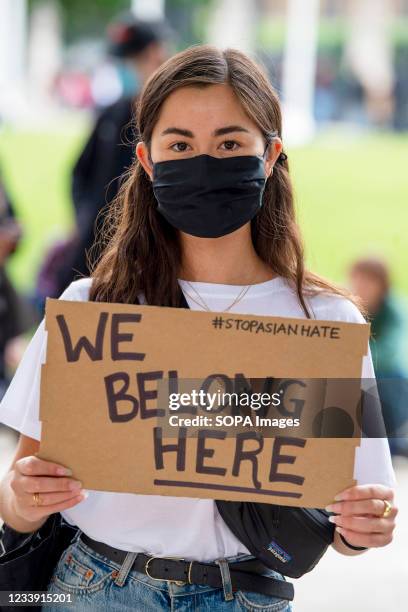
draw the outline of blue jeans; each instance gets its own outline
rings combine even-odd
[[[245,611],[258,612],[292,612],[292,607],[289,601],[279,598],[250,591],[235,591],[232,595],[229,589],[228,570],[225,575],[224,586],[218,588],[195,584],[187,584],[179,585],[162,580],[155,580],[133,569],[129,569],[134,558],[129,554],[121,565],[96,552],[79,539],[80,530],[72,543],[63,553],[55,569],[48,587],[48,593],[53,595],[53,600],[59,597],[58,602],[70,595],[72,603],[56,603],[43,606],[43,611],[54,612],[121,612],[127,610],[133,610],[139,612],[156,612],[162,610],[185,612],[193,611],[200,612],[241,612]],[[253,558],[249,555],[239,555],[235,557],[228,557],[227,561],[231,562]],[[269,569],[263,574],[280,579],[286,579],[279,573]]]

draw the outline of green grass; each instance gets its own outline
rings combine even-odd
[[[373,253],[384,255],[390,263],[397,291],[408,296],[408,283],[406,241],[408,226],[408,196],[406,163],[408,137],[387,135],[358,135],[342,132],[319,136],[314,143],[304,148],[288,152],[296,193],[297,208],[306,246],[307,264],[315,271],[337,282],[344,282],[348,265],[356,257]],[[12,277],[20,288],[31,289],[41,260],[52,238],[67,232],[71,226],[73,218],[69,194],[70,171],[86,133],[85,126],[75,123],[67,129],[51,132],[2,132],[0,146],[0,165],[24,227],[24,239],[8,267]]]
[[[408,138],[404,136],[381,135],[356,137],[352,135],[334,133],[321,138],[312,146],[294,151],[290,154],[292,172],[295,184],[298,218],[303,231],[308,265],[314,270],[338,282],[344,282],[347,274],[347,268],[354,258],[370,254],[382,255],[390,263],[395,289],[408,296],[407,251],[406,245],[408,225],[408,186],[406,165]]]
[[[0,136],[0,167],[4,181],[15,206],[16,212],[23,226],[24,235],[15,254],[11,257],[7,266],[11,276],[19,288],[28,290],[34,286],[37,272],[45,252],[54,239],[67,233],[73,224],[73,215],[70,199],[70,172],[84,137],[84,130],[75,122],[71,128],[50,132],[21,132],[3,131]]]

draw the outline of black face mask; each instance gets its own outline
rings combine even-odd
[[[158,203],[157,209],[172,226],[184,232],[198,237],[215,238],[231,233],[250,221],[257,213],[262,205],[262,198],[266,180],[263,157],[257,156],[239,156],[224,158],[218,158],[203,154],[192,158],[164,161],[153,164],[153,191]]]

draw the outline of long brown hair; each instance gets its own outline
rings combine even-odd
[[[181,251],[177,231],[156,211],[156,203],[150,179],[137,159],[130,169],[116,199],[112,204],[99,239],[105,244],[101,258],[90,274],[93,278],[89,300],[138,304],[138,294],[143,293],[148,304],[163,306],[180,306],[181,292],[177,280],[181,257]],[[242,52],[232,49],[221,50],[209,45],[191,47],[169,59],[149,79],[138,101],[137,110],[137,132],[150,151],[151,136],[163,102],[176,89],[187,86],[202,87],[213,84],[229,84],[237,95],[246,113],[259,127],[267,142],[271,142],[274,133],[282,134],[282,120],[279,99],[263,70]],[[293,195],[287,160],[280,159],[275,165],[273,175],[267,179],[263,197],[263,205],[251,224],[252,239],[257,253],[276,273],[292,282],[306,316],[311,317],[303,295],[322,291],[351,297],[348,293],[305,269],[302,243],[295,217]]]

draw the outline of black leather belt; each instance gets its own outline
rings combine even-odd
[[[219,566],[188,560],[156,557],[138,553],[131,568],[148,576],[153,579],[164,580],[181,584],[195,584],[206,585],[217,588],[223,586],[221,574]],[[265,565],[256,559],[240,561],[229,564],[232,588],[233,592],[239,590],[257,592],[293,601],[294,593],[293,585],[285,581],[257,574],[256,572],[265,570]],[[82,532],[80,538],[84,543],[98,553],[121,565],[126,558],[127,552],[110,546],[104,543],[94,540]]]

